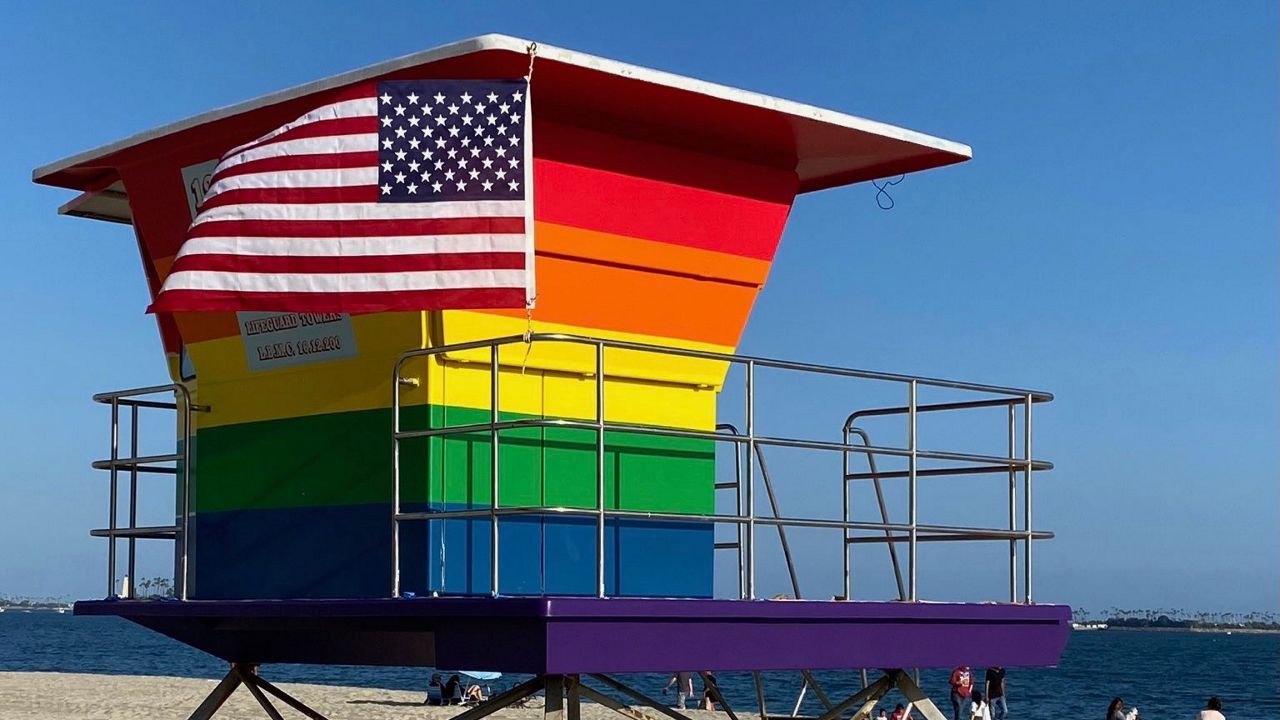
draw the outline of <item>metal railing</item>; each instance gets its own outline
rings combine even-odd
[[[1052,533],[1031,529],[1030,494],[1032,472],[1052,469],[1052,464],[1031,456],[1031,415],[1033,404],[1052,400],[1052,395],[1040,391],[668,347],[557,333],[535,333],[524,336],[509,336],[414,350],[404,353],[395,363],[392,377],[393,465],[391,595],[401,596],[400,523],[413,521],[488,518],[490,522],[490,594],[499,594],[499,524],[502,518],[524,515],[593,517],[596,521],[595,595],[606,597],[605,527],[608,518],[733,525],[740,530],[739,576],[744,578],[740,598],[756,599],[757,526],[822,528],[843,531],[841,546],[848,586],[850,546],[867,541],[908,544],[907,600],[917,600],[917,544],[943,540],[1007,540],[1011,545],[1022,539],[1028,548],[1023,557],[1029,569],[1031,541],[1053,538]],[[745,458],[744,505],[733,514],[694,514],[609,509],[605,502],[605,431],[734,443]],[[744,431],[718,432],[660,427],[605,421],[606,349],[721,362],[744,367]],[[899,408],[872,409],[851,415],[841,442],[760,435],[755,413],[756,371],[762,368],[900,384],[907,389],[907,404]],[[503,430],[553,427],[595,430],[596,507],[592,508],[553,506],[502,507],[499,499],[499,447]],[[565,343],[594,347],[594,367],[576,374],[594,378],[595,418],[583,420],[538,417],[500,420],[500,347],[534,343]],[[491,455],[490,502],[488,508],[401,512],[401,442],[407,439],[488,433]],[[761,447],[784,447],[844,453],[846,460],[844,475],[845,509],[841,520],[799,517],[765,517],[756,512],[756,471]],[[920,460],[956,462],[976,473],[1007,471],[1012,480],[1019,471],[1025,476],[1024,529],[920,524],[917,509],[917,484],[920,477],[960,473],[960,469],[919,468]],[[402,375],[408,361],[479,349],[489,349],[490,421],[406,431],[401,428],[401,392],[420,387],[430,402],[428,372],[420,379]],[[917,415],[941,410],[1018,404],[1025,406],[1023,455],[996,456],[923,449],[918,444]],[[848,482],[864,478],[878,480],[889,477],[905,477],[908,482],[908,522],[902,523],[858,521],[849,518]],[[849,436],[858,417],[904,413],[908,417],[907,447],[886,447],[851,444]],[[906,458],[908,467],[904,472],[859,474],[849,472],[847,459],[850,454]],[[969,403],[926,405],[916,403],[920,386],[999,396]],[[1025,601],[1031,602],[1030,573],[1026,572]],[[865,538],[853,534],[861,531],[882,533],[883,537]]]
[[[108,538],[108,570],[107,597],[115,595],[117,560],[117,539],[127,539],[127,572],[130,582],[122,591],[126,599],[133,598],[136,579],[136,542],[140,539],[163,539],[175,541],[175,596],[187,600],[189,543],[192,413],[207,411],[207,407],[192,404],[189,390],[179,383],[96,394],[93,401],[111,406],[110,458],[93,462],[91,467],[110,472],[108,527],[90,530],[90,536]],[[178,505],[176,524],[164,526],[138,526],[138,479],[140,474],[162,474],[175,476]],[[175,453],[158,455],[139,455],[140,408],[176,411],[181,445]],[[119,474],[127,470],[129,482],[128,526],[121,527],[118,521]],[[129,417],[129,455],[120,457],[121,407],[128,409]],[[172,402],[143,398],[172,392],[174,398]]]
[[[879,510],[885,523],[889,521],[880,480],[906,477],[911,481],[910,499],[911,513],[915,512],[915,481],[922,477],[1008,473],[1009,525],[1007,531],[979,530],[969,534],[896,536],[886,528],[883,537],[862,537],[846,536],[846,544],[882,543],[887,545],[897,582],[900,599],[916,600],[915,557],[916,543],[924,542],[1009,539],[1009,602],[1017,602],[1017,543],[1020,538],[1024,544],[1024,602],[1031,603],[1031,549],[1033,540],[1046,539],[1053,535],[1031,530],[1032,480],[1034,471],[1052,469],[1052,464],[1031,460],[1031,437],[1033,406],[1038,403],[1052,401],[1051,394],[1026,391],[1020,396],[973,401],[901,406],[860,410],[850,414],[842,427],[843,438],[848,444],[856,434],[865,448],[871,447],[869,433],[854,425],[860,419],[881,416],[909,415],[909,435],[914,441],[916,418],[921,413],[944,412],[1003,407],[1007,408],[1008,452],[1005,462],[975,466],[948,466],[920,470],[913,462],[907,471],[880,471],[877,467],[874,452],[866,451],[868,473],[852,473],[848,462],[853,453],[846,453],[844,469],[844,518],[849,518],[849,482],[869,479],[873,481]],[[909,543],[909,564],[911,576],[904,590],[896,547],[901,542]],[[1017,522],[1017,477],[1020,472],[1024,478],[1023,528],[1019,530]],[[1021,458],[1016,454],[1017,408],[1024,407],[1022,430],[1023,454]],[[851,594],[850,557],[847,552],[844,557],[844,579],[846,596]],[[914,387],[911,394],[914,402]]]

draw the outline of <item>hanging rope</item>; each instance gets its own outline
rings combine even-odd
[[[873,180],[873,184],[877,190],[875,198],[878,206],[881,210],[890,210],[894,208],[895,204],[893,197],[889,194],[888,189],[901,183],[905,178],[905,173],[892,180],[883,181]]]
[[[525,374],[529,357],[531,352],[533,331],[532,322],[532,313],[536,299],[536,295],[528,299],[526,306],[526,326],[523,338],[525,349],[521,367],[521,375]],[[527,91],[531,92],[531,84],[538,47],[537,42],[531,42],[527,48],[529,63],[525,79],[530,85]],[[532,122],[531,117],[526,117],[525,122]]]
[[[531,81],[534,68],[534,62],[536,58],[538,46],[536,42],[532,42],[528,45],[527,50],[529,61],[528,70],[525,76],[526,81]]]

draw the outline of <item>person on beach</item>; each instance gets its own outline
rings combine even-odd
[[[1221,700],[1215,696],[1208,699],[1205,709],[1201,710],[1198,716],[1198,720],[1226,720],[1224,714],[1221,712],[1222,706]]]
[[[1002,666],[988,668],[985,673],[984,694],[989,704],[992,720],[1005,720],[1007,713],[1007,706],[1005,696],[1005,670]]]
[[[423,702],[427,705],[439,706],[444,704],[443,685],[442,676],[438,673],[433,673],[428,684],[427,695]]]
[[[988,704],[984,700],[982,692],[978,691],[973,691],[971,695],[970,712],[970,720],[992,720]]]
[[[881,708],[878,713],[877,720],[888,720],[888,716],[885,709]]]
[[[890,720],[911,720],[911,713],[907,711],[903,704],[899,703],[890,717]]]
[[[704,689],[698,709],[716,711],[716,704],[719,692],[714,672],[706,671],[701,674],[704,685]]]
[[[682,671],[673,673],[670,680],[663,690],[664,695],[668,693],[671,687],[675,684],[677,697],[676,708],[682,710],[686,709],[686,704],[693,694],[693,673]]]
[[[1106,720],[1136,720],[1139,716],[1137,708],[1133,708],[1126,711],[1124,700],[1119,697],[1115,697],[1108,706]]]
[[[953,710],[952,720],[962,720],[961,714],[966,705],[972,692],[973,684],[972,672],[969,666],[965,665],[954,668],[949,681],[951,689],[950,699]]]
[[[461,677],[457,674],[453,674],[446,682],[442,690],[443,704],[448,705],[454,705],[461,704],[463,699],[461,684]]]

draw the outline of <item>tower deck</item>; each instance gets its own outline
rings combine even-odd
[[[296,663],[487,668],[496,671],[547,674],[666,672],[674,668],[768,671],[895,667],[952,667],[958,665],[1048,666],[1056,664],[1069,635],[1070,608],[1058,605],[757,600],[439,597],[419,599],[153,602],[112,600],[76,603],[76,614],[120,616],[233,663]]]

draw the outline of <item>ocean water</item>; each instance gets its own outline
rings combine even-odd
[[[1229,720],[1280,720],[1280,634],[1110,631],[1074,631],[1058,669],[1009,669],[1007,684],[1011,718],[1018,720],[1103,720],[1108,701],[1118,695],[1140,710],[1143,720],[1192,720],[1209,695],[1221,696]],[[217,659],[119,619],[39,612],[10,612],[0,613],[0,671],[48,671],[220,678],[226,667]],[[372,668],[345,666],[271,665],[262,672],[270,680],[422,691],[430,671],[418,668]],[[800,687],[799,673],[766,673],[765,680],[769,713],[790,714]],[[721,686],[734,709],[754,710],[755,694],[750,674],[726,673],[719,676]],[[829,695],[846,697],[860,687],[856,672],[821,672],[817,677]],[[947,670],[923,670],[922,687],[948,715]],[[633,685],[659,698],[666,675],[640,675],[627,678]],[[801,714],[817,715],[821,709],[811,692]],[[492,684],[501,689],[522,677],[510,675]]]

